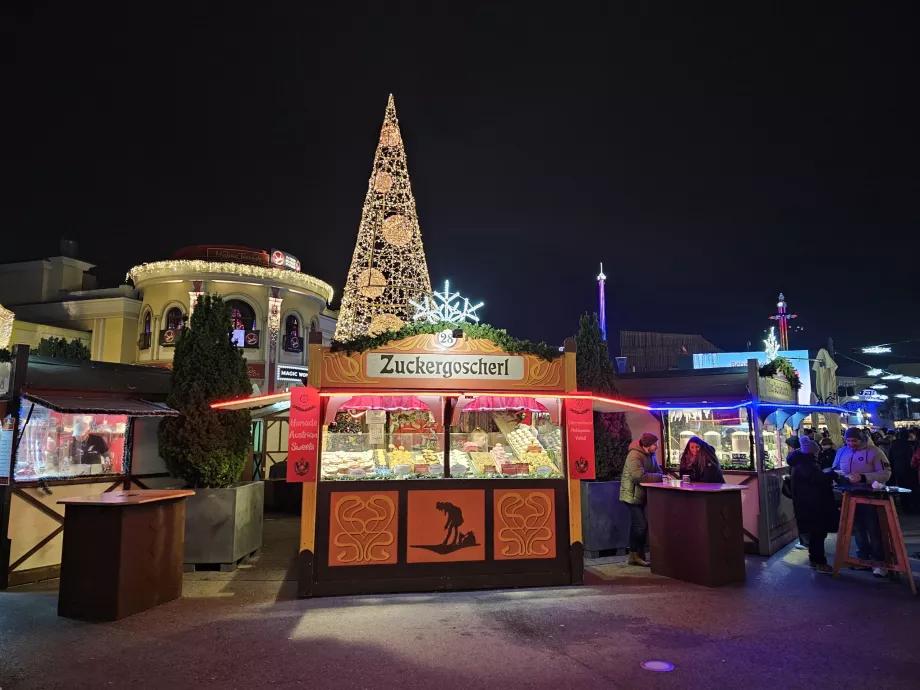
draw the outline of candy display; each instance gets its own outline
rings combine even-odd
[[[360,470],[366,474],[374,474],[376,467],[372,451],[353,452],[341,451],[322,453],[322,475],[327,476],[364,476],[359,474],[351,474]]]
[[[467,453],[457,449],[453,449],[450,453],[450,459],[451,475],[458,475],[470,473],[471,468],[470,463],[470,457]]]
[[[399,465],[404,465],[411,466],[413,463],[413,458],[412,453],[406,450],[404,446],[401,446],[397,449],[392,443],[389,447],[388,462],[389,467],[396,472],[396,467]]]
[[[495,461],[490,453],[482,452],[474,452],[469,454],[475,472],[479,474],[483,474],[490,471],[495,472],[496,470]]]
[[[490,451],[490,455],[493,461],[497,471],[501,471],[501,465],[511,463],[512,459],[503,448],[502,444],[498,444]]]

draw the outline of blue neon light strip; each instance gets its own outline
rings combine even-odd
[[[793,409],[814,411],[821,412],[828,412],[840,414],[851,414],[852,412],[839,407],[820,405],[805,405],[781,403],[762,403],[758,406],[763,408],[786,409]]]
[[[734,410],[753,405],[753,401],[747,401],[732,405],[712,405],[705,403],[672,405],[651,407],[649,411],[694,410],[700,409],[711,410]],[[803,405],[792,403],[760,403],[757,407],[766,408],[781,409],[804,410],[842,414],[850,414],[851,412],[839,407],[819,405]]]

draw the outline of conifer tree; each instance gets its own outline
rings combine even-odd
[[[183,328],[176,344],[170,392],[166,403],[180,413],[179,417],[165,417],[159,425],[158,436],[160,453],[172,474],[187,481],[191,487],[213,488],[226,487],[238,481],[247,460],[251,454],[250,414],[245,410],[232,411],[214,410],[209,405],[217,401],[250,396],[252,388],[242,351],[231,340],[232,331],[230,306],[218,295],[204,295],[199,298],[192,316],[190,328]]]
[[[578,333],[576,337],[576,371],[579,391],[592,393],[603,396],[612,396],[617,393],[615,368],[611,361],[606,343],[603,339],[597,314],[584,314],[580,320]],[[619,480],[632,437],[624,412],[606,413],[594,412],[594,424],[596,475],[599,480]]]

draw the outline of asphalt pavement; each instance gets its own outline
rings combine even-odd
[[[266,520],[265,550],[258,561],[233,573],[187,573],[181,599],[115,623],[87,624],[56,616],[56,581],[0,592],[0,689],[46,688],[392,688],[409,689],[488,688],[867,688],[920,688],[920,600],[911,596],[906,584],[848,570],[837,581],[807,569],[807,553],[789,548],[771,558],[747,557],[747,583],[713,590],[654,576],[646,569],[626,566],[622,557],[590,562],[585,587],[424,594],[296,599],[293,562],[298,520],[289,518]],[[920,524],[904,524],[910,552],[920,551]],[[640,664],[659,659],[675,665],[671,672],[647,671]],[[826,551],[832,556],[834,540],[829,538]]]

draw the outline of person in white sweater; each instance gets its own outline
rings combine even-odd
[[[876,446],[867,444],[860,429],[852,427],[845,432],[845,445],[838,450],[833,465],[833,470],[838,474],[846,477],[853,484],[871,484],[875,481],[883,485],[891,477],[891,469],[887,456]],[[854,535],[857,546],[857,558],[883,563],[885,556],[878,516],[875,506],[857,505],[854,521]],[[873,574],[878,577],[887,577],[887,569],[876,565],[873,569]]]

